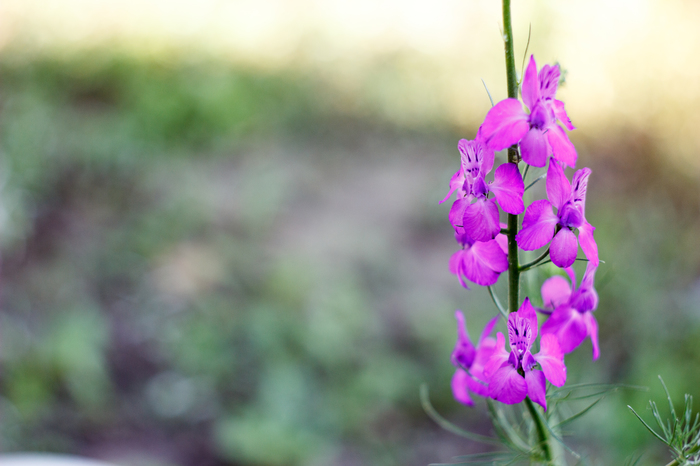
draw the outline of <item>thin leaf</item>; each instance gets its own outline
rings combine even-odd
[[[564,420],[553,426],[553,428],[559,428],[583,416],[603,399],[603,396],[576,414]]]
[[[423,409],[429,417],[444,429],[462,437],[478,442],[493,445],[500,445],[501,443],[496,439],[467,431],[455,425],[441,416],[435,409],[430,402],[428,385],[424,383],[420,388],[420,398]]]
[[[494,102],[489,90],[483,78],[482,77],[482,82],[487,93],[492,106],[492,107],[494,106]]]
[[[666,440],[663,438],[650,427],[632,407],[628,405],[628,407],[633,413],[643,424],[650,432],[651,433],[661,441],[666,444]]]

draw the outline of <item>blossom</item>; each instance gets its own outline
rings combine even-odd
[[[486,146],[478,132],[475,140],[460,139],[458,146],[461,156],[461,167],[450,180],[450,192],[441,202],[445,201],[457,190],[458,196],[450,212],[450,222],[459,233],[461,228],[472,238],[477,241],[490,241],[500,232],[499,211],[494,200],[488,198],[489,192],[493,193],[501,207],[506,213],[519,214],[524,210],[523,196],[524,184],[517,165],[513,163],[504,163],[497,168],[494,174],[494,181],[487,183],[484,178],[492,169],[494,162],[494,151]]]
[[[556,123],[560,121],[569,131],[575,129],[566,113],[563,102],[555,99],[560,73],[559,66],[544,65],[538,74],[535,60],[533,55],[525,72],[521,90],[523,101],[529,110],[529,114],[524,111],[520,102],[514,98],[508,98],[498,103],[489,111],[481,128],[486,143],[492,150],[501,150],[519,142],[523,160],[530,165],[541,167],[546,165],[548,155],[552,154],[554,158],[572,167],[576,164],[577,154],[565,131]]]
[[[540,351],[533,356],[531,349],[538,335],[536,312],[527,297],[519,310],[508,316],[508,328],[510,352],[505,351],[505,340],[502,333],[498,332],[496,346],[484,370],[484,374],[488,380],[488,393],[490,397],[506,404],[515,404],[523,401],[527,395],[546,410],[546,380],[556,386],[563,386],[566,380],[566,368],[564,364],[564,357],[556,337],[551,334],[543,335],[540,342]],[[535,369],[538,363],[542,370]]]
[[[483,331],[475,348],[468,336],[464,315],[457,309],[455,316],[457,323],[457,340],[451,356],[451,361],[457,368],[451,382],[452,391],[456,400],[465,405],[473,406],[473,402],[469,394],[469,391],[481,396],[488,396],[488,390],[483,373],[485,363],[490,359],[496,344],[495,338],[488,336],[497,322],[497,317],[488,322]]]
[[[551,313],[550,317],[543,325],[541,329],[543,334],[552,334],[556,336],[561,349],[565,353],[570,353],[581,344],[586,337],[590,336],[593,348],[593,360],[599,358],[598,329],[597,322],[593,314],[598,304],[598,296],[594,286],[594,278],[597,267],[589,261],[578,290],[576,286],[576,277],[573,269],[569,267],[566,271],[572,280],[570,285],[564,277],[554,276],[546,280],[543,284],[541,290],[545,313]]]
[[[463,278],[483,286],[489,286],[496,283],[500,274],[508,269],[507,242],[505,235],[499,234],[496,239],[483,242],[473,240],[465,233],[455,233],[455,239],[462,245],[462,249],[453,254],[449,262],[449,269],[452,274],[457,275],[461,285],[469,289]]]
[[[525,213],[521,230],[516,236],[517,245],[524,250],[534,250],[546,245],[551,239],[550,254],[552,262],[560,268],[570,267],[575,261],[579,242],[586,257],[596,266],[599,262],[597,245],[593,237],[594,227],[588,223],[585,217],[585,204],[588,179],[592,171],[586,168],[576,171],[570,184],[558,162],[552,160],[548,169],[546,187],[548,200],[538,200],[529,205]],[[578,229],[578,240],[573,232],[574,228]],[[557,208],[556,215],[552,210],[552,206]]]

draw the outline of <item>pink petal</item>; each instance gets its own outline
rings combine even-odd
[[[489,190],[494,193],[496,199],[504,211],[511,214],[518,215],[522,213],[525,209],[523,201],[524,183],[516,163],[504,163],[498,167],[494,176],[494,180],[489,186]]]
[[[586,270],[579,289],[573,293],[569,304],[581,312],[596,310],[598,303],[598,295],[594,287],[594,278],[597,268],[590,260],[587,265]]]
[[[529,128],[528,117],[523,109],[521,103],[516,99],[510,98],[502,101],[497,104],[489,110],[480,129],[482,136],[490,148],[494,150],[502,150],[520,141],[527,132]]]
[[[474,372],[470,370],[472,376],[466,377],[465,384],[469,390],[478,395],[482,396],[487,397],[489,392],[488,390],[488,386],[485,382],[474,379]]]
[[[556,93],[560,76],[560,72],[559,65],[544,65],[539,73],[539,81],[541,97],[544,99],[553,99]]]
[[[459,402],[465,405],[469,406],[473,406],[474,402],[469,395],[467,388],[467,380],[470,378],[467,372],[461,369],[457,369],[451,380],[451,386],[454,398]]]
[[[595,318],[591,312],[587,312],[584,316],[585,316],[588,332],[591,338],[592,345],[593,351],[593,360],[597,360],[599,356],[598,326],[597,322]]]
[[[552,124],[547,129],[547,139],[552,149],[553,157],[571,167],[575,167],[577,158],[576,150],[574,146],[570,141],[564,130],[556,124]]]
[[[560,230],[554,237],[550,245],[550,257],[553,263],[559,267],[563,268],[571,266],[575,261],[578,250],[578,242],[575,235],[572,231],[565,227]]]
[[[478,343],[478,347],[481,348],[484,344],[490,334],[498,321],[498,315],[490,321],[486,325],[483,330]],[[492,339],[495,346],[495,340]]]
[[[558,100],[554,99],[553,104],[553,108],[555,115],[558,120],[562,122],[566,128],[566,129],[570,131],[576,129],[571,122],[565,110],[563,101]]]
[[[543,301],[543,307],[550,309],[554,309],[568,300],[572,292],[571,285],[564,277],[557,275],[545,280],[541,288],[541,292]]]
[[[533,370],[525,372],[525,380],[527,384],[528,395],[532,401],[542,406],[546,410],[547,409],[546,402],[546,381],[544,373],[539,370]]]
[[[522,402],[525,398],[528,392],[527,385],[525,380],[510,363],[506,362],[494,373],[489,382],[489,397],[506,404],[516,404]]]
[[[481,172],[484,176],[491,172],[495,159],[495,153],[493,149],[494,148],[490,148],[483,137],[483,134],[480,128],[474,141],[482,148],[483,154],[481,169]]]
[[[487,383],[492,376],[504,363],[508,361],[510,353],[505,350],[505,336],[500,332],[498,332],[496,344],[491,356],[484,367],[483,374]]]
[[[552,151],[549,143],[543,131],[533,126],[522,139],[520,142],[520,148],[523,161],[530,165],[537,167],[543,167],[546,165],[548,156]]]
[[[531,110],[540,97],[540,84],[538,79],[536,62],[532,54],[530,60],[525,72],[523,79],[521,91],[523,100],[526,106]]]
[[[556,337],[551,334],[544,334],[541,339],[540,344],[540,352],[534,356],[536,360],[541,366],[545,376],[549,382],[558,387],[564,386],[566,379],[566,367],[564,364],[564,357],[559,345]]]
[[[477,201],[467,207],[464,212],[463,221],[463,226],[466,233],[472,238],[477,241],[488,241],[493,239],[500,231],[499,216],[499,212],[495,202],[491,199],[477,199]]]
[[[461,271],[468,280],[482,286],[489,286],[496,283],[500,274],[508,269],[508,260],[507,256],[502,250],[496,241],[492,240],[487,242],[477,242],[465,253]]]
[[[516,236],[516,240],[520,248],[524,250],[534,250],[543,246],[549,242],[554,235],[556,225],[558,221],[558,217],[553,213],[551,203],[546,200],[537,200],[527,207],[524,217],[521,231]]]
[[[475,358],[477,352],[469,337],[463,313],[459,310],[455,310],[455,318],[457,321],[457,338],[456,343],[451,355],[451,361],[454,366],[458,367],[462,366],[466,368],[470,368]]]
[[[453,175],[450,181],[450,189],[447,195],[444,199],[439,202],[440,204],[444,203],[448,199],[449,199],[455,190],[461,189],[464,183],[465,179],[464,175],[462,170],[460,169]]]
[[[583,318],[583,314],[567,305],[563,305],[558,308],[542,326],[542,334],[552,334],[557,338],[560,348],[563,353],[570,353],[581,344],[588,334],[587,325]]]
[[[507,254],[508,252],[508,240],[507,236],[501,233],[499,233],[496,237],[495,239],[503,251]],[[508,227],[502,224],[500,228],[506,228]]]
[[[532,331],[532,335],[529,343],[530,347],[535,341],[538,335],[538,322],[537,315],[534,308],[531,303],[529,297],[524,300],[523,303],[517,312],[522,319],[529,319]]]
[[[599,264],[599,260],[597,244],[594,239],[593,234],[595,227],[586,222],[579,228],[579,233],[578,240],[585,255],[589,260],[596,268]]]
[[[583,168],[575,172],[572,179],[573,195],[573,203],[582,216],[585,217],[585,206],[588,181],[591,171],[589,168]]]
[[[464,213],[466,209],[470,204],[470,200],[466,198],[458,198],[453,204],[450,210],[448,218],[451,225],[458,231],[462,230],[463,226],[463,221]]]
[[[565,203],[571,198],[571,185],[566,177],[562,168],[556,160],[552,160],[549,165],[546,180],[546,186],[547,196],[553,206],[560,210]]]
[[[468,290],[470,289],[462,277],[461,268],[462,270],[462,264],[464,260],[465,250],[459,250],[451,256],[448,265],[450,273],[457,276],[461,285]]]

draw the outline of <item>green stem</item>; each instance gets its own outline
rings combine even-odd
[[[519,306],[519,287],[520,272],[518,254],[518,247],[515,238],[518,228],[518,215],[508,214],[507,220],[508,226],[508,231],[507,235],[508,241],[509,281],[508,304],[508,308],[509,312],[516,312]],[[508,93],[508,98],[517,98],[518,94],[518,88],[514,57],[513,38],[511,21],[510,0],[503,0],[503,19],[504,25],[503,36],[505,51]],[[517,144],[508,148],[508,162],[517,164],[520,160]]]
[[[532,418],[535,425],[540,443],[547,465],[552,464],[553,454],[550,443],[550,440],[547,427],[544,425],[545,421],[537,410],[530,398],[526,396],[525,404]]]
[[[528,263],[524,264],[520,267],[520,272],[523,272],[528,270],[534,267],[548,256],[550,251],[548,247],[547,249],[544,253],[534,260]]]
[[[520,271],[517,242],[515,238],[518,230],[518,215],[508,214],[508,234],[509,291],[508,309],[510,313],[518,311],[519,305]],[[508,94],[509,98],[518,98],[518,87],[514,56],[514,44],[511,20],[510,0],[502,0],[503,14],[503,36],[505,52]],[[547,464],[553,464],[553,451],[545,422],[539,414],[530,399],[526,398],[525,403],[535,423],[541,447]],[[508,148],[508,162],[517,164],[521,161],[517,144]]]

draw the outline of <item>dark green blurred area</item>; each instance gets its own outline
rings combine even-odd
[[[370,107],[347,110],[320,77],[290,69],[274,73],[193,57],[138,58],[108,49],[89,53],[28,57],[11,52],[0,58],[0,112],[2,271],[0,441],[3,451],[49,451],[79,454],[128,464],[363,465],[427,464],[483,449],[441,430],[424,415],[417,396],[420,383],[429,382],[434,405],[456,423],[486,434],[490,429],[481,404],[470,410],[451,400],[449,355],[455,338],[454,309],[464,309],[473,339],[494,311],[485,290],[464,291],[447,270],[447,261],[456,248],[447,218],[449,203],[438,205],[457,166],[456,139],[475,133],[431,122],[405,127],[382,118]],[[650,386],[651,392],[624,390],[614,394],[573,426],[571,445],[593,464],[620,464],[635,451],[647,451],[642,463],[656,464],[667,457],[625,407],[628,403],[643,414],[647,398],[660,399],[659,373],[679,400],[685,392],[700,396],[700,235],[698,181],[670,170],[649,134],[624,134],[602,141],[582,128],[571,134],[580,152],[579,166],[592,167],[587,216],[594,225],[603,265],[599,268],[601,359],[592,363],[589,342],[567,358],[570,382],[608,382]],[[540,284],[553,270],[542,268],[523,281],[536,301]]]

